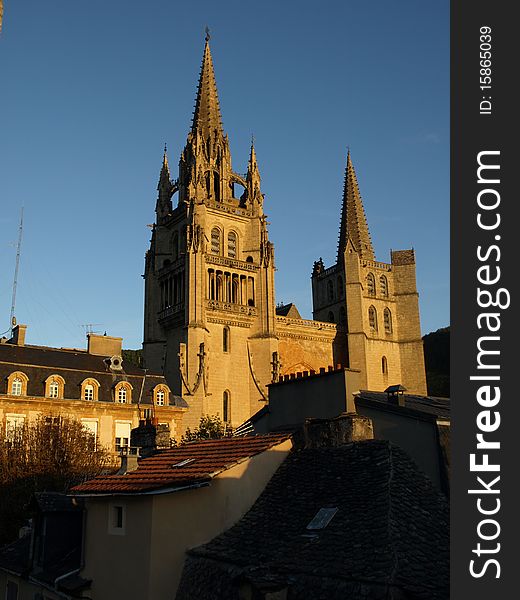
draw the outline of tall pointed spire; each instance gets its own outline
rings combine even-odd
[[[170,172],[168,162],[166,145],[165,144],[161,170],[157,189],[159,193],[156,205],[156,211],[158,219],[164,217],[172,212],[173,208],[171,198],[174,191],[170,177]]]
[[[262,205],[263,197],[260,190],[261,180],[260,174],[258,166],[254,144],[254,139],[252,136],[250,154],[246,178],[247,187],[246,190],[246,197],[249,202],[255,201]]]
[[[216,131],[223,136],[222,124],[216,83],[211,53],[209,43],[209,33],[207,29],[204,52],[199,80],[196,100],[192,126],[193,133],[200,132],[206,140],[208,136]]]
[[[169,184],[170,182],[170,174],[167,155],[167,147],[165,143],[163,158],[163,161],[160,175],[159,186],[163,183],[167,181]]]
[[[338,262],[340,261],[345,250],[349,238],[350,238],[356,250],[362,258],[375,261],[375,257],[362,200],[359,191],[357,179],[351,158],[350,148],[347,155],[347,163],[345,173],[345,177],[338,251]]]

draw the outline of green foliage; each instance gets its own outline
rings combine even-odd
[[[100,447],[92,433],[83,427],[81,421],[61,416],[45,417],[41,416],[33,423],[6,433],[3,428],[0,432],[0,544],[11,541],[27,517],[26,506],[34,493],[40,491],[51,491],[65,493],[74,485],[108,471],[111,459],[109,452],[104,448]]]
[[[446,397],[450,397],[450,328],[447,327],[428,334],[423,337],[426,374],[428,391],[430,396]]]
[[[229,427],[224,423],[222,421],[218,415],[203,415],[200,420],[198,427],[192,432],[188,427],[185,433],[182,437],[182,443],[210,439],[218,439],[230,434]]]
[[[123,361],[129,364],[142,368],[143,364],[143,353],[142,349],[133,350],[129,349],[122,349],[122,355]]]

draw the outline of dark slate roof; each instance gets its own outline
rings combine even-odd
[[[237,597],[229,587],[221,593],[226,579],[270,580],[280,587],[290,587],[290,597],[298,600],[306,598],[388,598],[388,588],[399,589],[407,599],[444,600],[449,597],[449,520],[447,500],[438,493],[431,482],[402,450],[389,442],[372,440],[334,448],[306,449],[295,451],[283,462],[251,510],[233,527],[203,546],[190,550],[177,599],[198,598],[202,600]],[[336,507],[337,513],[323,530],[307,530],[308,525],[320,509]],[[358,588],[363,581],[363,594]]]
[[[388,396],[385,392],[376,392],[363,390],[356,394],[356,402],[360,401],[366,405],[370,405],[376,408],[386,408],[399,411],[407,410],[426,415],[431,415],[440,420],[450,420],[450,399],[437,397],[404,394],[400,397],[404,399],[405,406],[401,407],[395,404],[389,403]]]
[[[289,302],[289,304],[277,306],[275,311],[277,316],[285,316],[291,318],[300,319],[302,318],[295,304]]]
[[[7,394],[7,378],[14,371],[22,371],[29,378],[27,390],[27,396],[44,397],[45,381],[50,375],[59,374],[65,381],[64,399],[80,399],[80,385],[88,377],[95,378],[100,384],[99,401],[113,401],[113,387],[120,381],[127,381],[133,386],[132,403],[137,403],[141,391],[143,376],[147,373],[140,403],[148,404],[152,402],[153,388],[160,383],[167,383],[161,374],[150,372],[124,361],[122,371],[112,371],[104,360],[108,357],[90,354],[86,351],[77,349],[61,349],[31,345],[19,346],[3,342],[0,346],[0,394]],[[182,406],[175,400],[175,406]],[[174,397],[170,403],[174,405]]]
[[[138,468],[124,475],[101,476],[72,488],[72,494],[128,494],[150,492],[171,488],[175,489],[207,483],[217,474],[247,459],[287,440],[290,436],[286,434],[270,434],[254,436],[225,438],[190,443],[160,452],[151,457],[140,460]]]
[[[31,506],[36,509],[46,513],[53,512],[65,512],[82,510],[82,506],[79,505],[77,500],[69,497],[61,493],[53,492],[36,492],[31,502]]]
[[[29,569],[30,564],[29,559],[29,555],[31,540],[31,535],[25,535],[25,536],[7,545],[0,548],[0,568],[16,574],[21,575]]]

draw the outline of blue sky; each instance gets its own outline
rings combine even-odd
[[[0,223],[3,229],[0,241],[0,333],[8,328],[20,206],[26,207],[16,306],[17,320],[29,325],[27,343],[85,348],[84,324],[94,323],[94,329],[124,338],[124,348],[139,348],[142,340],[143,262],[153,219],[163,147],[166,142],[173,176],[189,129],[204,42],[204,28],[208,24],[225,131],[229,134],[234,168],[238,173],[246,170],[250,138],[254,134],[271,237],[275,245],[277,301],[295,302],[304,318],[312,318],[310,278],[313,261],[322,256],[327,267],[335,261],[346,151],[350,147],[378,261],[389,261],[389,250],[415,247],[423,334],[449,324],[449,1],[419,2],[415,0],[243,2],[178,2],[162,0],[19,1],[5,0],[4,26],[0,37]]]

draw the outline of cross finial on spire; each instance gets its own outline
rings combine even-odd
[[[211,36],[210,35],[210,31],[208,26],[206,26],[205,29],[206,36],[205,37],[205,41],[208,42],[209,42]]]

